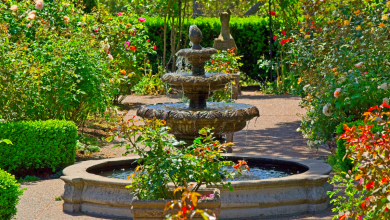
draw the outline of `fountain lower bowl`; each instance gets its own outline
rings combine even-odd
[[[255,117],[259,117],[259,110],[255,107],[251,105],[235,103],[222,103],[208,102],[206,108],[202,109],[190,109],[186,103],[162,103],[144,106],[138,109],[137,116],[148,119],[156,118],[167,121],[167,125],[171,128],[170,133],[174,134],[178,140],[192,140],[197,136],[200,129],[205,127],[214,128],[213,132],[218,136],[239,131],[245,128],[247,122]]]
[[[261,156],[241,154],[225,154],[228,160],[235,160],[239,159],[252,160],[258,160],[263,163],[300,167],[308,171],[302,173],[285,177],[270,179],[239,181],[230,182],[234,190],[233,192],[220,186],[222,205],[222,211],[218,219],[240,219],[255,218],[257,219],[293,215],[305,213],[313,213],[326,209],[329,205],[329,200],[326,191],[333,191],[333,186],[327,182],[331,169],[330,165],[318,160],[289,158],[263,155]],[[65,174],[61,178],[65,183],[65,190],[62,196],[64,203],[63,208],[65,212],[86,214],[95,216],[132,218],[130,211],[133,196],[125,186],[132,184],[130,180],[117,179],[100,176],[92,173],[101,170],[111,169],[117,167],[129,166],[139,158],[132,155],[132,157],[125,157],[108,159],[87,161],[67,167],[63,172]]]

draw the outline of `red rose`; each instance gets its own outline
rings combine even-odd
[[[270,11],[270,13],[273,17],[275,14],[275,12],[274,11]]]
[[[366,186],[366,190],[369,190],[373,188],[374,186],[374,182],[371,180]]]
[[[281,34],[285,36],[286,35],[286,31],[284,29],[281,33],[283,33]]]
[[[273,35],[273,40],[275,41],[277,37],[276,34],[274,37]]]

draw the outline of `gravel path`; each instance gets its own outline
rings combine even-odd
[[[302,158],[325,159],[330,151],[325,148],[309,151],[305,141],[300,133],[296,131],[300,123],[300,115],[304,114],[306,110],[299,108],[300,97],[285,95],[278,96],[272,95],[264,95],[254,92],[245,92],[245,90],[236,102],[254,105],[260,109],[260,117],[256,120],[252,120],[245,130],[235,133],[233,151],[237,153],[262,154],[268,154]],[[101,219],[108,219],[106,218],[99,218],[82,215],[71,215],[63,213],[62,208],[63,201],[55,201],[55,198],[61,195],[63,191],[64,185],[63,181],[59,179],[52,179],[20,184],[23,188],[27,188],[18,205],[18,213],[15,219],[22,220],[33,220],[37,219],[60,220],[78,220]],[[136,96],[132,95],[127,97],[124,102],[133,103],[134,107],[130,110],[126,117],[131,117],[136,114],[136,109],[143,104],[148,104],[166,102],[174,102],[178,101],[177,97],[155,96]],[[332,219],[332,213],[330,209],[315,215],[303,215],[284,218],[276,218],[282,220],[298,219],[305,220],[328,220]],[[93,158],[101,158],[120,157],[124,151],[123,149],[112,149],[112,144],[103,148],[101,152]]]

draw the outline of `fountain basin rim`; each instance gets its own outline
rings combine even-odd
[[[238,181],[232,181],[231,183],[232,187],[237,189],[242,188],[248,188],[271,185],[273,186],[286,184],[290,186],[292,181],[298,185],[303,183],[304,184],[308,181],[325,181],[329,178],[329,174],[332,170],[331,166],[323,161],[311,159],[303,159],[286,157],[267,155],[257,155],[230,153],[230,154],[223,154],[223,156],[229,158],[229,157],[247,159],[258,159],[270,162],[275,161],[284,163],[283,162],[305,167],[309,170],[305,172],[289,176],[269,179]],[[112,158],[108,159],[85,161],[72,165],[64,169],[61,179],[67,182],[73,181],[77,179],[84,181],[112,185],[113,189],[119,186],[126,186],[130,184],[131,180],[126,180],[104,177],[88,172],[97,169],[109,166],[118,166],[127,164],[139,158],[138,156],[128,156],[126,157]],[[215,188],[215,186],[210,186],[210,188]],[[171,185],[169,186],[173,187],[175,186]]]

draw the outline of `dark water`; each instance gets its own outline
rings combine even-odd
[[[284,177],[301,173],[305,171],[305,169],[300,167],[295,167],[290,165],[288,166],[284,165],[284,166],[279,165],[267,164],[262,165],[258,163],[255,165],[253,165],[253,162],[249,162],[250,171],[243,171],[242,175],[238,175],[233,179],[229,179],[226,181],[232,181],[253,180],[268,179],[275,178]],[[134,165],[130,165],[133,167],[124,167],[106,171],[94,171],[95,174],[106,177],[112,178],[123,179],[127,179],[128,176],[134,173]],[[231,172],[235,169],[231,167],[224,167],[223,169],[229,171],[227,172]]]
[[[173,111],[223,111],[235,111],[243,109],[251,108],[253,106],[252,105],[237,103],[225,103],[211,102],[207,102],[207,107],[203,109],[193,109],[189,108],[189,104],[187,103],[165,103],[152,105],[148,105],[147,108],[150,109],[158,110]]]

